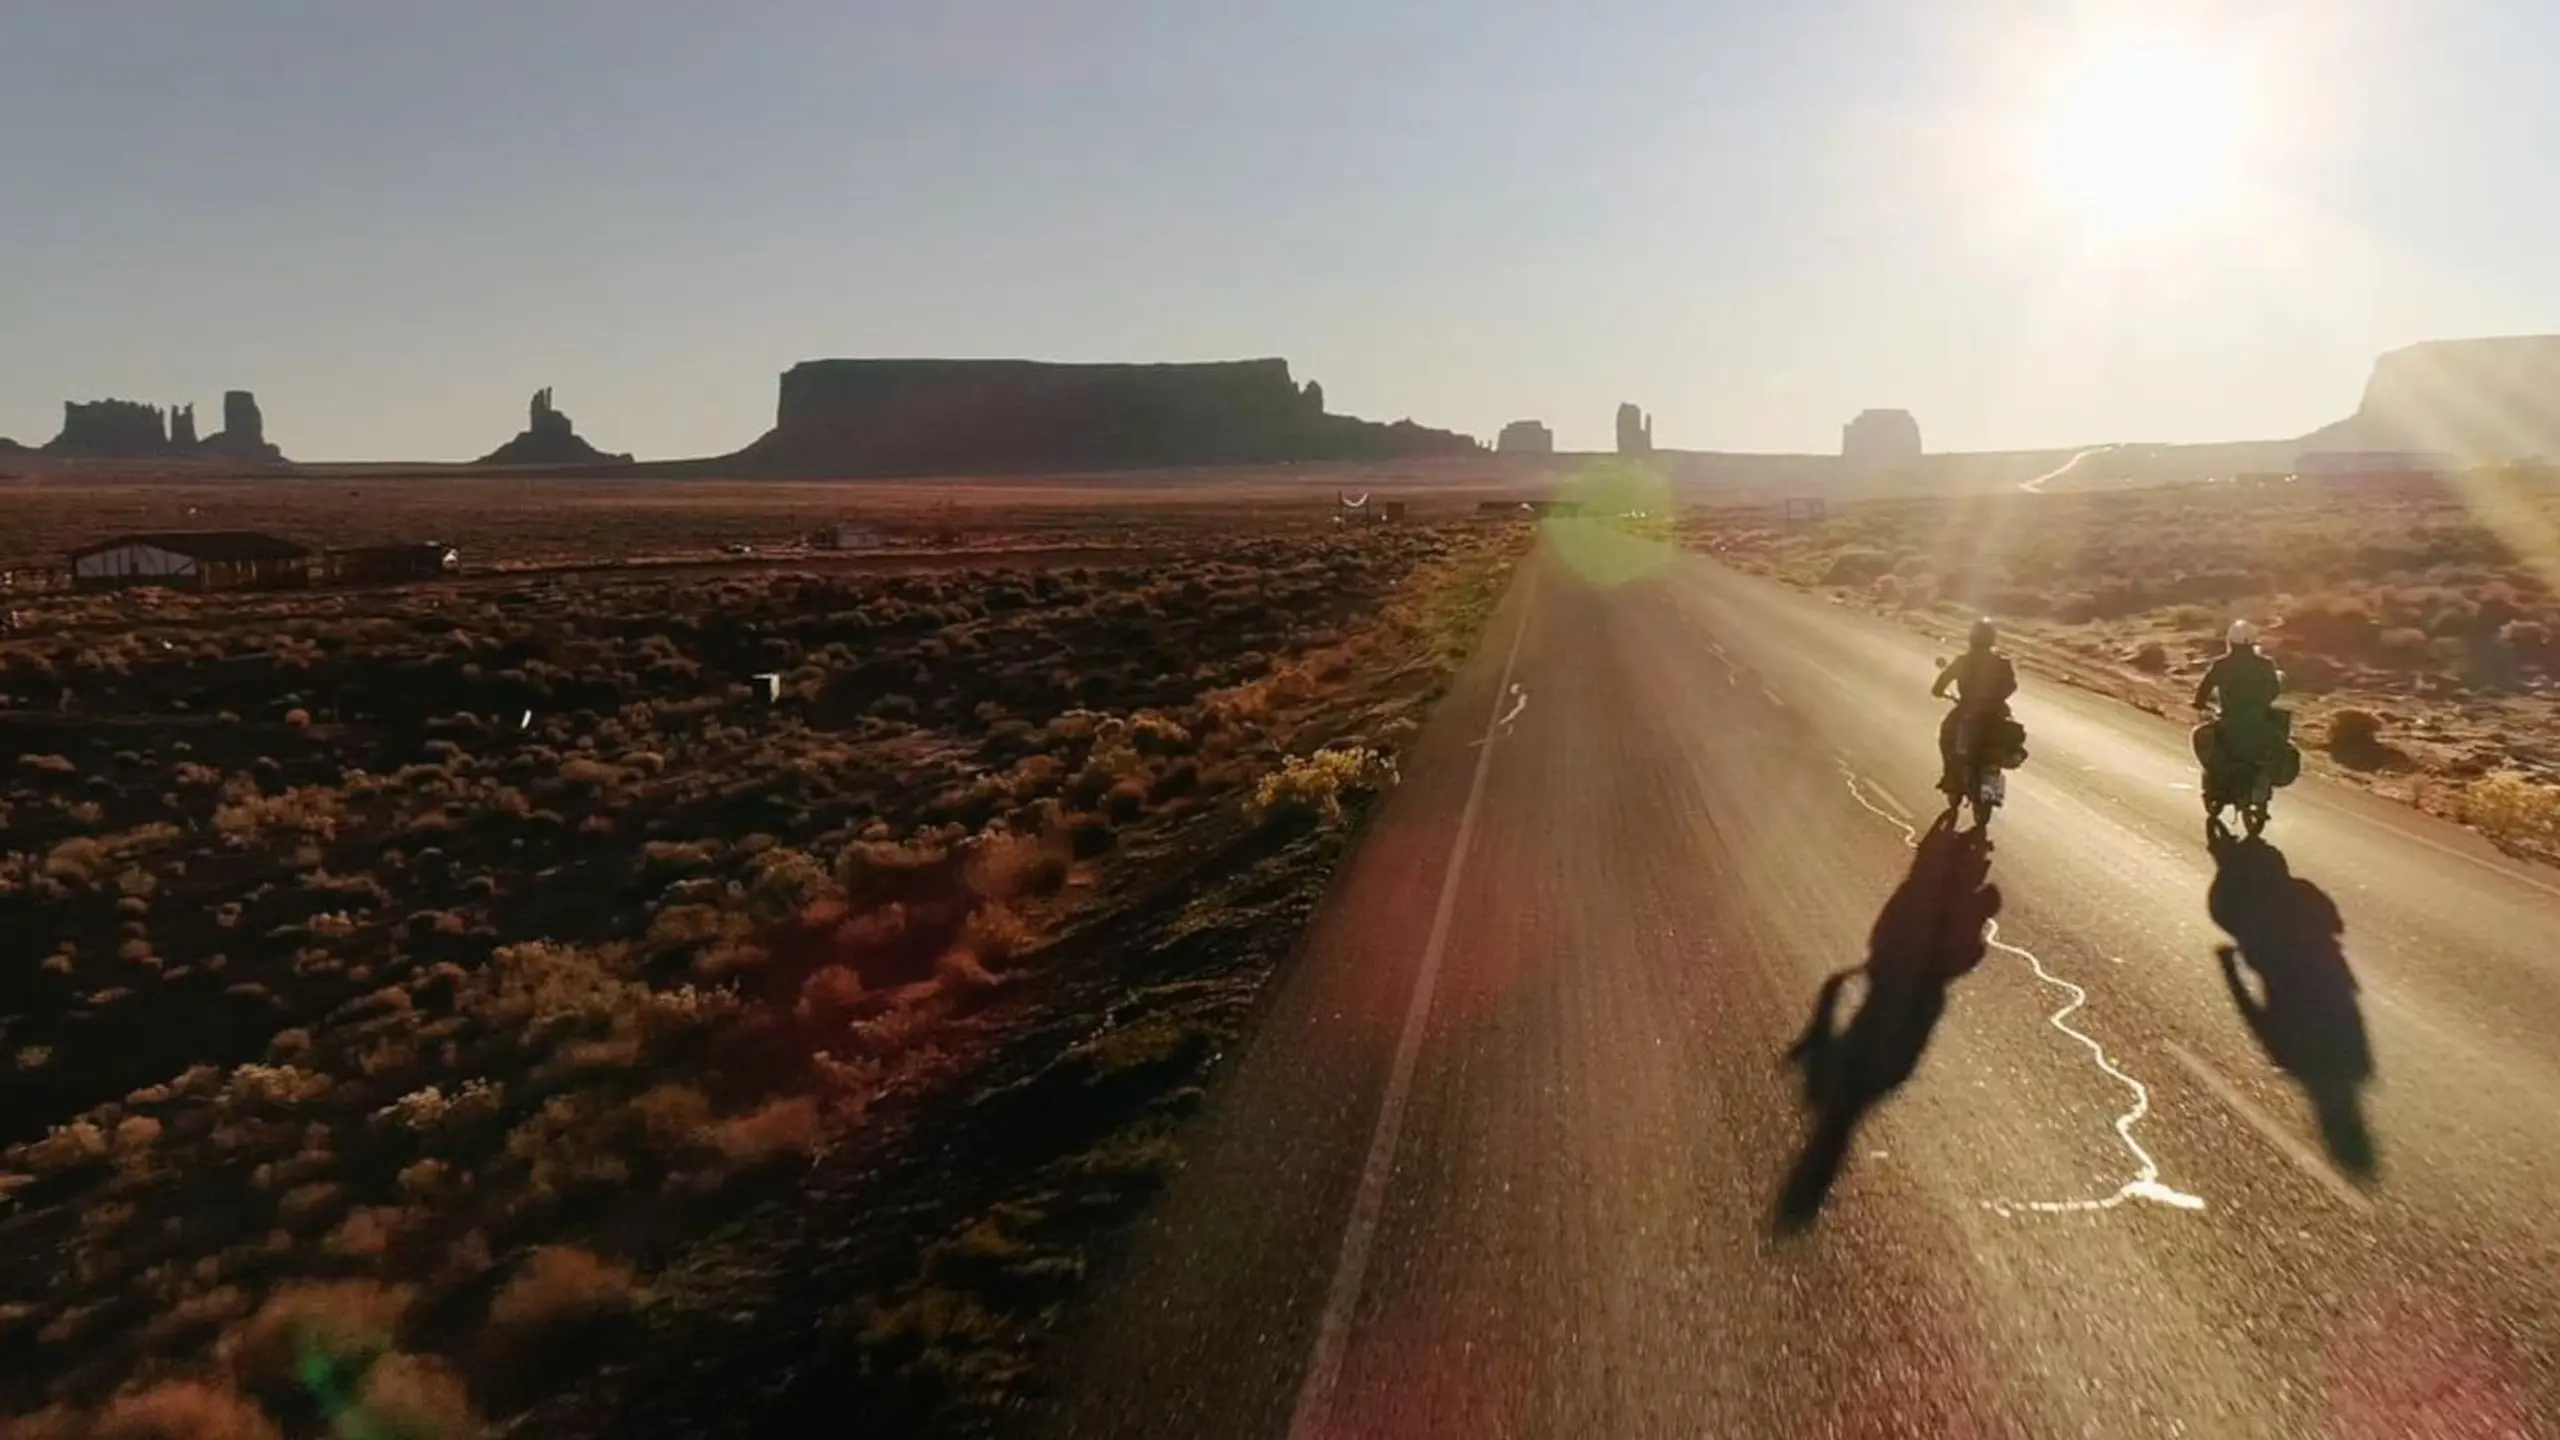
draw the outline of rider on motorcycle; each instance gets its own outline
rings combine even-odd
[[[2282,692],[2283,676],[2272,660],[2257,647],[2257,628],[2249,621],[2241,618],[2228,627],[2226,652],[2217,658],[2199,682],[2193,701],[2199,712],[2218,702],[2219,714],[2213,725],[2216,753],[2233,760],[2256,761],[2265,758],[2284,738],[2284,732],[2271,712]]]
[[[2244,620],[2233,620],[2221,654],[2196,684],[2196,711],[2220,701],[2222,716],[2215,724],[2226,756],[2257,756],[2279,739],[2269,711],[2284,692],[2284,672],[2258,648],[2258,628]]]
[[[1971,628],[1967,651],[1943,667],[1932,687],[1931,696],[1944,699],[1951,684],[1958,699],[1942,722],[1939,738],[1942,761],[1941,792],[1956,795],[1964,785],[1959,759],[1969,753],[1983,721],[2007,716],[2007,702],[2018,688],[2013,663],[1996,648],[1997,628],[1988,617],[1977,619]]]

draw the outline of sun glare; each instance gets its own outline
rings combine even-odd
[[[2044,135],[2048,178],[2058,191],[2094,219],[2107,223],[2155,225],[2183,220],[2210,206],[2231,180],[2242,117],[2242,94],[2235,76],[2206,57],[2170,48],[2126,48],[2104,53],[2064,80]]]

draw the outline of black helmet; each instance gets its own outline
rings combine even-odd
[[[1973,622],[1969,634],[1969,643],[1973,649],[1988,649],[1997,642],[1997,627],[1989,617],[1982,617]]]

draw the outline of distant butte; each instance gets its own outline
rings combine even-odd
[[[61,432],[41,449],[46,456],[71,459],[217,460],[230,463],[271,464],[282,461],[281,451],[265,440],[262,417],[251,392],[236,390],[225,393],[225,431],[199,440],[193,404],[174,406],[164,412],[161,407],[131,400],[66,401]]]
[[[252,391],[231,389],[224,394],[224,430],[203,440],[200,448],[204,453],[235,461],[272,463],[283,460],[280,450],[266,439],[262,413]]]
[[[802,362],[781,376],[775,428],[737,455],[652,469],[659,472],[844,478],[1102,470],[1481,454],[1484,447],[1466,436],[1401,420],[1389,425],[1326,412],[1321,387],[1295,383],[1285,360],[1166,364],[1063,364],[1017,360],[847,359]]]
[[[65,401],[62,431],[44,449],[55,456],[134,458],[164,456],[171,450],[165,414],[158,406],[122,399],[106,399],[86,402]]]
[[[552,389],[546,387],[535,392],[530,402],[528,427],[504,445],[475,462],[484,466],[630,464],[631,455],[604,453],[576,434],[570,418],[554,406]]]

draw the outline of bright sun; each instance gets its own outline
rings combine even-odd
[[[2044,132],[2046,172],[2051,183],[2092,218],[2106,223],[2154,225],[2185,219],[2208,207],[2231,180],[2242,117],[2242,93],[2235,76],[2203,56],[2165,48],[2122,48],[2102,54],[2065,81]]]

